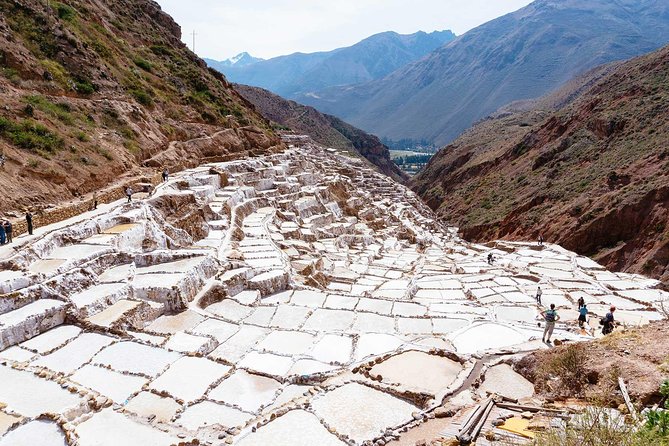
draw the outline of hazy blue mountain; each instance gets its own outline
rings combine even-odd
[[[238,67],[236,68],[245,67],[254,64],[258,62],[264,61],[264,59],[251,56],[248,52],[243,52],[233,57],[222,61],[204,58],[204,59],[209,66],[219,71],[223,71],[225,69],[233,67]]]
[[[224,73],[230,81],[248,85],[262,87],[286,97],[291,97],[330,87],[365,82],[380,78],[405,65],[420,59],[445,43],[454,39],[455,35],[450,30],[430,33],[420,32],[409,35],[401,35],[394,32],[387,32],[374,35],[350,47],[341,48],[332,51],[307,54],[299,53],[279,57],[246,65],[217,63],[207,60],[210,66]]]
[[[438,49],[425,58],[403,67],[383,78],[352,87],[337,87],[296,97],[298,101],[315,107],[323,112],[333,114],[371,133],[394,139],[426,139],[444,146],[474,123],[506,104],[518,100],[539,97],[557,88],[575,76],[595,66],[617,60],[628,59],[654,50],[669,42],[669,0],[538,0],[526,7],[480,26]]]

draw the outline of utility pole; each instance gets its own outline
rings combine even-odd
[[[196,38],[197,34],[195,30],[193,30],[192,34],[191,32],[192,38],[192,52],[195,53],[195,49],[196,47],[195,42],[196,44]]]

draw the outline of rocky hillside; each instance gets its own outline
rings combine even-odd
[[[235,84],[235,89],[256,107],[264,117],[284,128],[288,128],[301,134],[309,135],[313,140],[327,147],[350,151],[361,155],[377,167],[383,173],[398,181],[405,182],[409,177],[391,160],[389,150],[378,138],[352,126],[333,116],[320,113],[315,109],[283,98],[264,89],[239,84]]]
[[[374,35],[350,47],[340,48],[332,51],[307,54],[301,53],[278,57],[250,65],[226,67],[218,63],[209,64],[213,67],[219,69],[233,82],[265,88],[282,96],[294,99],[297,95],[308,94],[328,87],[358,83],[380,78],[405,65],[421,58],[445,43],[454,39],[455,35],[449,31],[429,33],[421,32],[409,35],[401,35],[394,32],[387,32]]]
[[[525,8],[492,21],[470,31],[421,60],[400,69],[384,78],[354,87],[334,88],[294,99],[346,120],[356,126],[379,136],[394,139],[408,138],[418,140],[425,138],[440,145],[448,144],[475,122],[512,101],[540,97],[590,68],[616,60],[624,60],[655,50],[669,42],[669,3],[665,0],[537,0]]]
[[[127,177],[150,175],[163,166],[177,168],[196,164],[207,158],[227,157],[279,147],[280,142],[267,123],[227,82],[222,75],[210,69],[182,44],[180,27],[151,0],[69,0],[45,2],[40,0],[0,0],[0,150],[6,158],[4,169],[0,170],[0,186],[3,191],[2,210],[6,212],[30,206],[43,208],[103,187]]]
[[[545,239],[594,258],[610,268],[641,273],[669,282],[669,46],[658,51],[617,66],[606,67],[581,80],[580,86],[592,85],[582,93],[577,81],[569,89],[537,103],[540,108],[517,113],[505,113],[476,125],[455,142],[441,150],[422,173],[414,179],[413,188],[444,218],[460,226],[466,238],[480,240],[495,238],[536,238],[542,233]],[[566,102],[555,112],[546,105]]]

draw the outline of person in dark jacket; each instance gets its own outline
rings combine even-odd
[[[615,327],[614,313],[616,310],[615,306],[610,306],[610,312],[606,314],[602,321],[603,328],[602,329],[602,333],[605,335],[611,334]]]
[[[166,168],[165,168],[162,173],[163,182],[167,182],[169,178],[169,170]]]
[[[0,223],[0,245],[4,245],[6,241],[6,235],[4,227],[4,225]]]
[[[13,241],[12,235],[13,233],[13,227],[10,221],[9,220],[5,220],[4,224],[5,234],[6,232],[7,243],[12,243]]]
[[[31,213],[29,212],[27,212],[25,216],[26,221],[29,235],[33,235],[33,217]]]

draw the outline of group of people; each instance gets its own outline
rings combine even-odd
[[[550,304],[550,308],[542,312],[541,315],[545,322],[545,327],[542,339],[543,342],[550,344],[555,325],[560,319],[554,304]],[[609,311],[605,317],[601,318],[600,323],[602,327],[602,334],[606,335],[611,333],[615,327],[615,321],[614,314],[616,310],[616,306],[611,306]],[[578,322],[579,328],[583,328],[587,322],[588,310],[584,298],[581,296],[578,301]],[[536,295],[537,304],[542,305],[541,298],[543,293],[541,287],[538,287]]]
[[[8,244],[13,242],[13,237],[14,229],[12,224],[9,220],[5,219],[0,221],[0,245]],[[33,235],[33,217],[31,213],[27,212],[25,216],[28,233],[29,235]]]
[[[7,243],[12,243],[13,239],[12,234],[13,236],[13,226],[9,220],[0,221],[0,245],[3,245]]]

